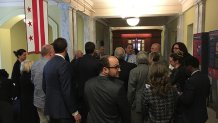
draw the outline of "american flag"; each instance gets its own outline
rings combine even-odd
[[[25,12],[26,22],[25,20],[27,32],[27,36],[28,52],[31,53],[38,53],[41,51],[41,47],[46,44],[48,44],[48,21],[47,6],[47,2],[43,0],[25,0]]]

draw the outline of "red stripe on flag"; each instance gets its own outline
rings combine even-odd
[[[38,30],[39,32],[38,27],[38,22],[37,7],[37,0],[32,0],[32,8],[33,12],[32,10],[33,16],[33,24],[34,36],[35,48],[35,52],[38,53],[39,51],[39,34]]]
[[[39,0],[39,4],[40,14],[40,25],[41,39],[41,46],[45,45],[45,32],[44,28],[45,30],[44,23],[44,11],[43,0]]]

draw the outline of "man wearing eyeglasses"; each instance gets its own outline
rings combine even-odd
[[[87,102],[88,108],[89,110],[87,119],[87,123],[129,123],[131,122],[130,117],[130,111],[128,105],[128,103],[125,90],[123,83],[123,81],[118,80],[120,69],[119,62],[117,58],[113,56],[109,56],[101,59],[100,64],[101,71],[99,75],[100,76],[98,76],[87,81],[85,85],[85,89],[84,93],[85,99]]]

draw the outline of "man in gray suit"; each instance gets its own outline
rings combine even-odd
[[[128,107],[128,103],[123,82],[123,81],[116,79],[119,75],[120,68],[118,59],[116,57],[112,56],[107,56],[109,57],[103,57],[100,62],[101,70],[100,75],[89,80],[85,83],[85,89],[84,94],[86,102],[87,101],[89,112],[88,111],[87,123],[129,123],[131,122],[130,117],[130,112]]]
[[[138,64],[137,67],[131,70],[130,73],[128,85],[128,100],[130,104],[131,108],[131,115],[132,123],[142,123],[143,121],[142,114],[141,99],[143,91],[144,86],[146,82],[148,82],[147,78],[149,70],[148,61],[148,54],[143,51],[141,51],[137,54],[136,59]]]

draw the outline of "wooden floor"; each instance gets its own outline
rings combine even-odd
[[[216,114],[214,110],[210,108],[208,108],[208,117],[209,117],[206,123],[218,123],[218,119],[216,118]]]

